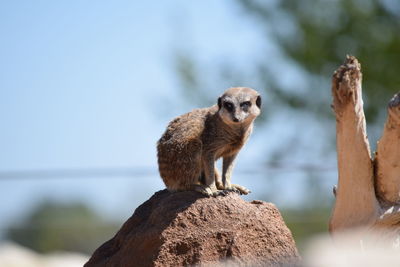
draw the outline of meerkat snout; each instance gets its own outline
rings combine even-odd
[[[219,115],[226,124],[235,124],[250,123],[260,114],[261,102],[261,96],[254,90],[250,88],[244,87],[234,87],[236,88],[231,88],[225,92],[222,96],[218,98]]]

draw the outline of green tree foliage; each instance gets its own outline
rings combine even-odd
[[[337,0],[333,1],[319,0],[310,0],[304,1],[290,0],[272,1],[242,0],[237,0],[249,16],[257,18],[257,23],[267,32],[271,34],[289,60],[301,67],[307,74],[308,94],[294,95],[285,94],[278,84],[274,84],[275,93],[289,105],[296,108],[312,108],[328,104],[319,102],[317,98],[308,96],[316,96],[315,90],[329,90],[318,81],[332,75],[332,73],[344,59],[347,54],[352,54],[360,60],[364,77],[363,86],[366,116],[369,122],[376,122],[391,96],[400,90],[400,39],[400,2],[385,0]],[[263,74],[268,76],[268,72]]]
[[[253,86],[259,90],[265,89],[264,110],[263,115],[273,116],[274,112],[289,111],[295,121],[304,117],[321,118],[317,123],[327,131],[325,136],[305,136],[333,145],[328,148],[334,150],[334,129],[327,126],[325,119],[335,119],[329,107],[331,102],[330,90],[332,74],[344,60],[347,54],[356,56],[362,65],[363,79],[364,107],[369,127],[369,132],[375,140],[379,135],[388,100],[400,89],[400,8],[400,1],[392,0],[276,0],[272,1],[250,0],[237,0],[236,2],[243,13],[236,18],[252,21],[264,45],[257,44],[258,51],[254,52],[257,56],[248,58],[246,64],[247,68],[238,67],[228,58],[223,62],[219,61],[208,66],[200,66],[200,62],[196,61],[196,53],[181,53],[177,58],[177,71],[180,76],[183,89],[191,91],[184,94],[196,100],[207,94],[209,88],[220,88],[226,85],[240,85]],[[321,189],[321,183],[324,173],[320,172],[318,178],[307,184],[308,192],[297,208],[282,207],[284,218],[300,244],[313,234],[326,230],[333,198],[332,194]],[[282,147],[274,151],[268,161],[285,159],[285,155],[292,155],[293,151],[302,147],[302,142],[306,144],[311,140],[302,140],[294,134],[295,142],[288,140],[282,143]],[[279,53],[279,57],[262,49],[270,46],[271,42]],[[312,162],[316,155],[304,150],[304,158],[310,157]],[[286,144],[291,144],[288,150],[283,147]],[[252,46],[247,44],[246,49]]]
[[[400,25],[400,2],[385,0],[308,0],[304,1],[292,0],[262,1],[256,0],[237,0],[244,13],[260,27],[260,35],[265,37],[265,42],[274,42],[287,60],[301,70],[306,85],[300,93],[295,82],[286,89],[278,82],[280,78],[270,69],[271,62],[257,62],[260,76],[265,78],[260,80],[264,81],[263,88],[268,88],[267,94],[271,94],[287,107],[320,115],[330,115],[322,117],[334,119],[328,107],[331,101],[329,90],[330,86],[330,78],[333,72],[343,61],[347,53],[356,56],[362,64],[363,78],[363,89],[365,104],[364,108],[368,122],[381,128],[387,102],[400,88]],[[305,240],[314,234],[326,231],[330,212],[329,195],[317,188],[313,188],[313,184],[308,185],[311,198],[306,196],[301,209],[283,209],[283,215],[296,240],[301,247]],[[313,183],[318,184],[317,178]]]
[[[7,230],[6,237],[22,245],[33,249],[39,252],[47,252],[61,250],[72,251],[76,251],[90,254],[101,244],[112,237],[113,233],[117,231],[117,226],[105,221],[86,206],[80,203],[64,204],[47,201],[36,207],[32,212],[22,223],[13,225]]]
[[[309,239],[317,234],[322,234],[328,232],[328,225],[329,217],[331,212],[329,207],[325,206],[315,206],[311,208],[307,207],[303,209],[282,209],[281,212],[285,222],[291,231],[294,238],[296,242],[296,245],[302,253],[306,248],[307,243]]]

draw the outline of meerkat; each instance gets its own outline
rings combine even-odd
[[[157,144],[159,172],[166,186],[169,191],[181,191],[194,190],[208,196],[215,196],[227,191],[236,191],[242,194],[247,194],[251,191],[244,187],[230,182],[236,156],[247,141],[252,131],[254,121],[261,111],[261,96],[257,91],[246,87],[234,87],[227,90],[218,99],[217,104],[207,108],[196,109],[172,120]],[[222,167],[222,178],[214,164],[219,158],[223,158]]]

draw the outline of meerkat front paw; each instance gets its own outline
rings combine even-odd
[[[224,191],[238,193],[236,194],[241,194],[241,192],[235,187],[231,185],[231,186],[224,189]]]
[[[203,185],[193,185],[192,188],[192,190],[200,193],[206,196],[208,196],[208,197],[213,195],[213,193],[210,187],[207,187]]]
[[[226,182],[225,186],[222,188],[226,191],[234,192],[242,195],[246,195],[250,193],[251,191],[244,187],[240,185],[235,184],[231,184],[228,182]]]
[[[218,189],[214,186],[196,185],[194,185],[193,190],[202,194],[208,197],[214,196],[218,196],[220,194],[220,190],[216,190]]]
[[[239,191],[239,193],[243,195],[247,195],[247,194],[251,193],[251,191],[245,187],[240,185],[234,184],[231,186],[233,187],[235,191]]]

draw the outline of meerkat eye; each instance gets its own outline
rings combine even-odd
[[[251,102],[250,101],[246,101],[244,102],[243,102],[239,105],[243,108],[242,109],[246,110],[251,106]]]
[[[224,105],[225,109],[229,111],[229,112],[233,111],[234,107],[232,103],[230,102],[224,102]]]

